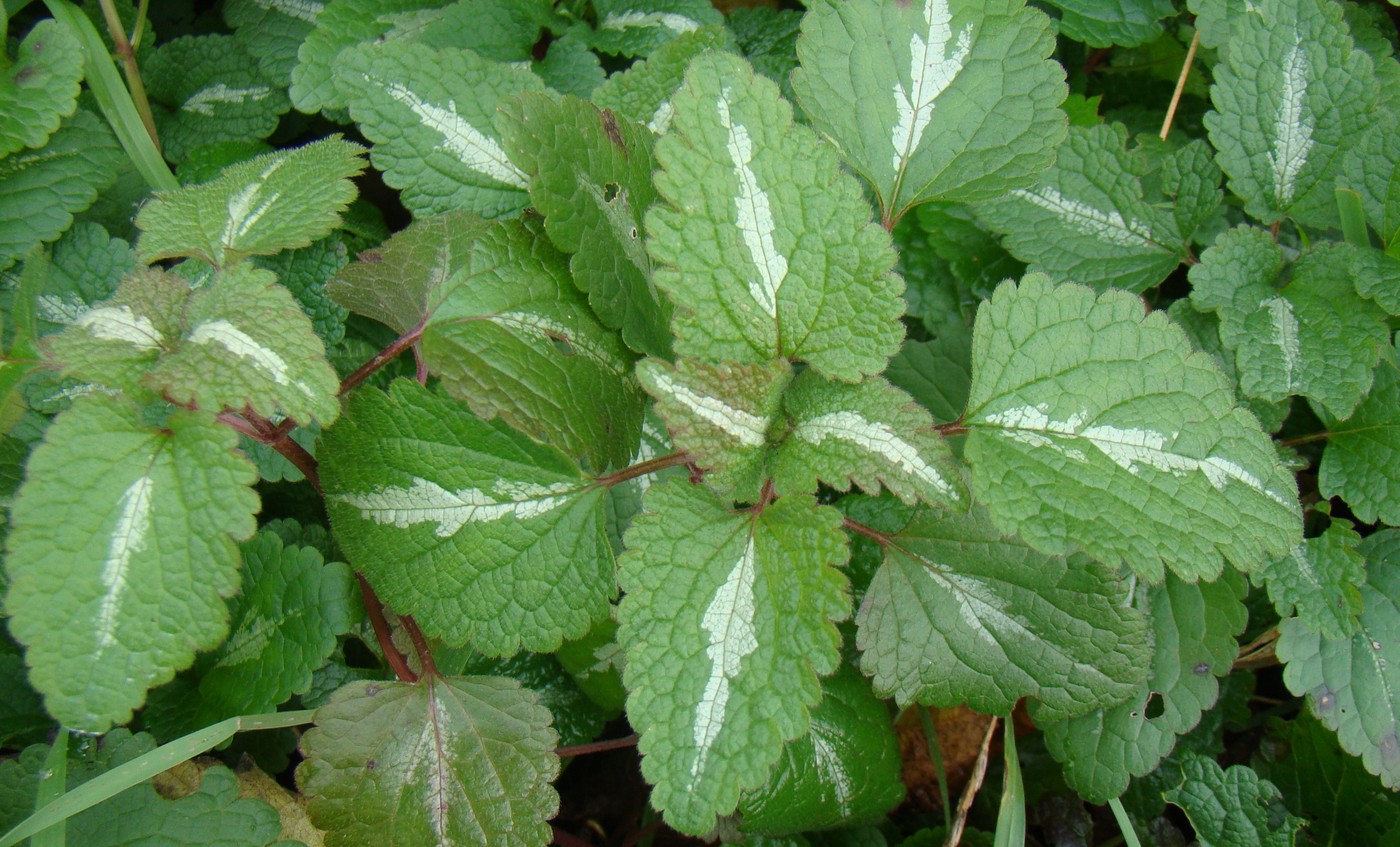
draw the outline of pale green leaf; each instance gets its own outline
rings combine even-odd
[[[600,621],[582,638],[565,643],[554,655],[559,664],[570,673],[578,687],[596,704],[611,716],[621,714],[624,708],[626,693],[622,685],[621,671],[626,659],[616,640],[617,624],[611,616]]]
[[[1171,0],[1050,0],[1051,4],[1060,10],[1059,29],[1060,36],[1082,42],[1092,47],[1130,47],[1145,44],[1159,37],[1163,33],[1162,19],[1175,15],[1177,10]]]
[[[565,639],[580,637],[606,613],[615,590],[612,552],[603,529],[603,488],[594,487],[570,458],[499,423],[483,422],[457,403],[431,393],[410,380],[398,380],[387,394],[363,387],[354,396],[342,421],[323,436],[320,448],[322,483],[337,539],[352,566],[365,575],[385,602],[400,613],[413,615],[425,632],[491,655],[510,655],[522,647],[537,652],[551,652]]]
[[[1030,184],[1054,161],[1055,149],[1065,136],[1066,116],[1057,108],[1066,95],[1063,68],[1049,58],[1054,45],[1050,20],[1020,0],[925,0],[903,4],[866,0],[840,3],[822,0],[805,16],[797,50],[802,65],[793,75],[793,85],[804,110],[818,130],[836,143],[844,160],[873,185],[886,220],[897,220],[911,205],[930,200],[965,202],[987,199]]]
[[[257,257],[252,261],[255,267],[272,271],[277,277],[279,282],[291,292],[312,323],[317,335],[328,345],[334,345],[344,337],[347,309],[332,300],[327,290],[330,279],[348,263],[348,251],[345,243],[340,237],[333,235],[303,248],[281,252],[270,257]]]
[[[96,303],[107,299],[114,294],[125,274],[135,271],[137,266],[135,254],[126,240],[110,237],[105,229],[96,223],[78,222],[53,245],[47,279],[43,282],[43,291],[36,299],[37,330],[40,335],[52,333],[72,323]]]
[[[1195,15],[1195,25],[1200,34],[1200,45],[1213,50],[1220,50],[1222,56],[1228,53],[1230,38],[1236,23],[1244,17],[1247,8],[1245,0],[1187,0],[1187,6],[1191,13]]]
[[[1220,338],[1220,322],[1215,313],[1199,310],[1188,297],[1174,301],[1166,311],[1172,320],[1182,328],[1197,349],[1209,354],[1234,387],[1238,401],[1253,413],[1267,432],[1277,432],[1290,411],[1289,400],[1270,401],[1244,395],[1239,386],[1240,376],[1234,353],[1225,347]]]
[[[723,17],[708,0],[593,0],[597,16],[597,28],[588,34],[591,45],[600,52],[631,57],[647,55],[679,36],[704,27],[722,23]]]
[[[550,42],[544,58],[532,64],[532,69],[549,87],[558,92],[586,98],[607,78],[597,55],[589,49],[585,40],[577,35],[567,34]]]
[[[750,61],[756,71],[777,83],[786,99],[796,101],[790,82],[790,73],[798,67],[796,44],[804,13],[795,9],[779,9],[766,6],[737,6],[730,9],[724,23],[733,35],[740,52]]]
[[[507,155],[492,122],[498,105],[505,96],[526,91],[544,91],[544,83],[529,70],[483,58],[471,51],[451,48],[436,49],[402,40],[343,50],[335,65],[335,79],[364,135],[375,143],[371,157],[389,185],[403,190],[402,201],[417,217],[464,209],[490,218],[514,214],[527,205],[529,178]]]
[[[1322,244],[1304,254],[1291,268],[1291,278],[1280,287],[1285,263],[1283,253],[1267,231],[1242,226],[1224,233],[1190,270],[1193,305],[1219,314],[1220,338],[1225,347],[1233,350],[1242,392],[1269,401],[1281,401],[1296,393],[1317,401],[1336,417],[1348,417],[1370,387],[1371,373],[1390,339],[1383,309],[1358,295],[1347,263],[1353,249],[1347,245]]]
[[[560,769],[553,751],[558,739],[537,696],[512,680],[497,677],[449,678],[430,676],[415,685],[393,682],[358,682],[344,687],[316,712],[316,726],[301,738],[305,760],[297,770],[297,784],[308,798],[312,822],[327,832],[328,847],[357,847],[369,843],[393,847],[408,847],[492,844],[502,847],[546,847],[552,833],[546,821],[558,811],[558,795],[550,784]]]
[[[966,406],[971,373],[971,331],[958,321],[943,325],[935,338],[926,342],[907,341],[900,352],[891,361],[884,375],[893,385],[909,393],[914,400],[934,415],[935,420],[947,423],[958,419]]]
[[[249,55],[255,58],[261,71],[282,89],[290,83],[293,68],[297,65],[298,50],[314,27],[326,4],[320,0],[229,0],[223,4],[224,21],[234,29],[234,36]]]
[[[616,333],[605,329],[589,310],[583,294],[572,284],[564,256],[550,245],[537,219],[500,222],[483,231],[463,268],[432,293],[422,344],[424,360],[452,395],[465,400],[481,418],[499,417],[516,428],[552,442],[571,455],[586,455],[595,469],[625,465],[635,450],[640,429],[642,393],[631,375],[632,356]]]
[[[1347,260],[1349,273],[1355,284],[1357,293],[1373,301],[1390,315],[1400,315],[1400,251],[1395,251],[1395,256],[1366,246],[1347,245],[1340,249],[1341,256]]]
[[[136,222],[143,232],[136,248],[143,261],[180,257],[196,257],[218,267],[229,267],[248,255],[265,255],[309,245],[339,225],[342,213],[357,194],[351,179],[363,170],[362,148],[335,135],[302,147],[264,155],[226,167],[220,177],[203,184],[160,193],[142,208]]]
[[[869,685],[853,667],[844,664],[834,675],[822,680],[822,699],[811,714],[810,732],[784,745],[783,753],[763,786],[745,795],[739,806],[741,831],[755,834],[784,835],[880,822],[906,796],[901,776],[900,746],[886,704],[874,696]]]
[[[979,215],[995,230],[1005,234],[1004,246],[1033,270],[1046,273],[1057,281],[1086,283],[1101,291],[1112,286],[1140,292],[1163,281],[1187,255],[1189,233],[1182,233],[1175,218],[1145,199],[1143,181],[1150,163],[1138,150],[1126,151],[1127,130],[1120,124],[1101,124],[1096,126],[1071,128],[1053,166],[1036,185],[1015,190],[978,208]]]
[[[386,324],[400,334],[405,334],[426,320],[434,293],[459,271],[469,267],[471,250],[480,238],[492,225],[467,212],[457,212],[417,220],[376,247],[359,253],[356,261],[343,269],[327,284],[327,292],[335,302],[352,311]]]
[[[339,414],[339,380],[326,358],[325,347],[291,293],[271,273],[243,263],[220,273],[190,295],[183,314],[183,335],[177,349],[163,356],[144,381],[175,402],[216,410],[226,407],[238,410],[248,407],[267,418],[280,414],[302,422],[318,421],[329,425]]]
[[[58,129],[61,121],[75,112],[83,72],[84,56],[81,45],[68,29],[51,19],[37,23],[19,45],[17,55],[12,62],[6,57],[6,68],[0,76],[0,157],[26,147],[38,148]]]
[[[1098,294],[1081,285],[1055,285],[1043,275],[1030,274],[1020,284],[1004,283],[979,311],[974,336],[972,388],[964,422],[971,430],[964,452],[973,469],[973,490],[1003,529],[1017,531],[1032,547],[1060,555],[1077,546],[1105,563],[1122,564],[1156,582],[1167,569],[1188,580],[1218,576],[1226,560],[1245,572],[1261,566],[1267,558],[1287,554],[1302,538],[1296,485],[1253,415],[1236,405],[1233,389],[1207,353],[1194,352],[1186,335],[1161,312],[1145,314],[1141,300],[1123,291]]]
[[[1333,190],[1347,149],[1357,142],[1373,118],[1372,105],[1376,97],[1376,79],[1370,57],[1354,48],[1339,5],[1329,0],[1260,0],[1235,17],[1227,60],[1217,65],[1211,95],[1214,111],[1205,116],[1205,123],[1232,191],[1246,200],[1246,211],[1267,225],[1288,218],[1316,226],[1336,225],[1337,215]]]
[[[211,412],[175,411],[160,429],[141,423],[140,411],[128,401],[102,396],[83,397],[56,419],[28,464],[29,479],[14,504],[6,567],[12,583],[5,601],[12,634],[24,644],[34,686],[44,695],[47,709],[66,726],[96,732],[128,720],[150,686],[164,682],[193,660],[195,650],[216,647],[228,629],[223,599],[238,590],[238,552],[234,540],[251,536],[259,500],[249,487],[257,478],[252,466],[234,450],[236,433],[216,423]]]
[[[792,121],[791,107],[781,100],[776,85],[754,74],[745,60],[717,52],[694,59],[675,99],[671,126],[655,150],[663,168],[655,178],[664,201],[647,214],[648,250],[660,265],[654,278],[677,305],[672,324],[678,355],[756,363],[780,357],[803,359],[822,374],[850,382],[881,370],[902,339],[902,279],[890,272],[895,260],[888,234],[870,220],[870,210],[854,179],[841,171],[831,147],[820,143],[812,131]]]
[[[845,492],[854,484],[873,496],[884,487],[910,506],[916,501],[965,509],[970,501],[960,470],[953,460],[947,443],[934,427],[933,418],[908,395],[876,376],[854,385],[832,382],[811,371],[799,376],[782,397],[789,430],[773,458],[773,480],[778,493],[815,493],[819,481]]]
[[[1003,536],[980,507],[965,516],[922,508],[912,513],[905,527],[882,542],[885,558],[870,585],[856,619],[862,671],[872,676],[876,692],[905,705],[916,702],[945,707],[965,704],[984,714],[1007,714],[1021,697],[1035,699],[1040,720],[1055,720],[1121,702],[1143,678],[1148,646],[1144,616],[1125,604],[1126,588],[1108,569],[1079,554],[1068,559],[1041,554],[1013,536]]]
[[[610,716],[586,697],[572,677],[553,655],[523,652],[504,659],[473,655],[461,664],[461,669],[452,671],[451,675],[492,676],[509,677],[539,696],[540,704],[553,715],[553,725],[560,747],[579,745],[595,740]],[[436,657],[439,667],[445,670],[442,659],[443,650],[439,650]]]
[[[1182,766],[1182,785],[1163,794],[1165,799],[1183,810],[1191,823],[1201,847],[1292,847],[1297,831],[1305,825],[1305,821],[1288,813],[1278,788],[1245,765],[1235,765],[1223,770],[1214,760],[1194,754]]]
[[[595,91],[590,99],[599,108],[613,110],[620,116],[645,125],[658,136],[665,133],[674,114],[671,98],[682,83],[685,71],[692,59],[705,51],[720,48],[725,42],[723,31],[716,27],[706,27],[681,35],[660,47],[645,59],[637,62],[624,71],[612,75]]]
[[[840,636],[831,622],[848,616],[850,605],[845,576],[832,566],[846,561],[846,546],[838,512],[799,495],[781,498],[760,511],[735,513],[705,488],[678,481],[652,486],[625,539],[629,550],[620,561],[619,580],[625,594],[618,610],[619,641],[626,652],[629,721],[641,733],[642,773],[653,786],[651,800],[670,826],[683,833],[704,834],[714,826],[717,815],[732,813],[743,791],[759,787],[782,754],[782,743],[808,732],[808,712],[821,696],[817,676],[835,670]]]
[[[1246,625],[1247,613],[1243,601],[1247,587],[1240,575],[1228,571],[1215,582],[1186,583],[1171,575],[1157,586],[1138,585],[1133,603],[1149,620],[1152,647],[1147,678],[1123,703],[1059,722],[1042,724],[1049,753],[1064,765],[1064,777],[1069,786],[1090,802],[1101,803],[1121,796],[1132,778],[1153,772],[1176,745],[1179,737],[1194,729],[1220,696],[1219,678],[1229,673],[1239,649],[1236,637]]]
[[[1359,192],[1368,222],[1379,234],[1385,246],[1389,248],[1400,242],[1400,117],[1388,110],[1370,115],[1371,125],[1362,139],[1348,150],[1344,162],[1344,171],[1337,184]]]
[[[671,304],[652,282],[652,266],[642,236],[643,215],[657,198],[651,175],[656,166],[652,155],[653,135],[645,127],[573,97],[558,99],[542,94],[524,94],[503,103],[497,121],[509,157],[529,175],[531,204],[544,216],[549,239],[570,257],[573,282],[587,293],[592,308],[607,327],[621,330],[624,341],[640,353],[669,357]]]
[[[1377,775],[1388,788],[1400,787],[1400,604],[1400,530],[1388,529],[1365,538],[1356,548],[1367,561],[1366,584],[1360,588],[1362,605],[1358,631],[1350,637],[1331,639],[1312,632],[1297,618],[1286,619],[1279,626],[1281,635],[1275,652],[1285,664],[1284,683],[1297,696],[1306,696],[1310,711],[1330,729],[1335,731],[1344,750],[1362,758],[1367,770]]]
[[[316,15],[313,27],[297,50],[297,64],[292,68],[289,95],[294,106],[300,111],[309,113],[345,109],[349,103],[344,94],[338,91],[333,81],[338,58],[342,51],[359,44],[386,40],[397,35],[395,31],[401,22],[411,21],[415,14],[425,9],[439,9],[441,0],[328,0]]]
[[[42,148],[17,151],[0,159],[0,270],[6,269],[22,258],[36,245],[54,240],[72,224],[73,215],[90,207],[100,192],[112,184],[125,157],[114,136],[100,118],[85,110],[80,110],[65,121]]]
[[[780,359],[761,364],[708,363],[683,357],[674,365],[653,358],[637,364],[637,377],[645,389],[656,399],[655,411],[664,420],[677,448],[691,453],[697,465],[715,474],[706,481],[722,490],[732,490],[738,499],[756,499],[767,472],[769,433],[779,419],[783,393],[793,376],[789,363]]]
[[[1358,614],[1363,610],[1359,587],[1365,582],[1365,561],[1355,548],[1361,539],[1348,522],[1334,518],[1332,523],[1322,535],[1307,539],[1286,556],[1269,562],[1255,576],[1256,582],[1263,579],[1275,607],[1282,616],[1294,615],[1308,629],[1330,639],[1347,638],[1356,632]]]
[[[252,142],[267,138],[277,128],[281,115],[291,108],[284,89],[266,75],[233,35],[202,35],[179,38],[161,45],[141,68],[152,102],[160,107],[156,111],[156,122],[164,156],[175,163],[184,159],[192,149],[204,145],[229,141]]]
[[[1361,521],[1400,525],[1400,365],[1400,350],[1393,349],[1376,369],[1371,392],[1346,421],[1327,421],[1328,439],[1319,470],[1318,487],[1323,497],[1341,496]]]

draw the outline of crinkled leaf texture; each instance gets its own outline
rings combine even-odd
[[[357,194],[350,180],[364,169],[363,148],[335,135],[296,149],[266,154],[226,167],[220,176],[210,182],[160,194],[141,209],[136,222],[144,233],[137,246],[142,260],[149,262],[165,258],[196,257],[218,267],[230,267],[247,255],[265,255],[305,246],[326,235],[341,223],[341,215]]]
[[[788,741],[808,732],[808,712],[821,696],[818,675],[832,672],[838,664],[839,636],[831,621],[845,618],[851,609],[845,576],[833,567],[846,561],[847,551],[839,513],[804,496],[783,497],[757,512],[735,512],[702,486],[674,481],[651,487],[643,501],[647,511],[635,518],[626,536],[619,579],[625,593],[618,610],[619,640],[627,656],[628,718],[641,734],[642,771],[653,787],[651,801],[675,830],[702,835],[715,826],[716,816],[732,813],[743,791],[761,786]]]
[[[262,72],[278,86],[284,89],[288,86],[300,46],[314,28],[317,20],[326,5],[322,0],[230,0],[223,5],[224,20],[234,31],[234,36],[249,55],[255,58]]]
[[[1060,10],[1059,27],[1061,36],[1096,47],[1125,46],[1129,47],[1145,44],[1154,40],[1164,32],[1161,20],[1176,13],[1176,8],[1170,0],[1050,0],[1051,4]]]
[[[83,73],[84,53],[81,45],[66,27],[51,19],[38,22],[20,44],[15,59],[0,76],[0,157],[26,147],[38,148],[57,130],[62,119],[72,114],[76,108]],[[9,45],[0,45],[1,52]]]
[[[648,249],[659,266],[654,279],[676,304],[672,324],[677,354],[715,361],[762,362],[778,357],[803,359],[822,374],[850,382],[881,370],[902,341],[902,279],[891,272],[895,258],[888,234],[873,222],[857,181],[841,171],[832,148],[819,142],[812,130],[793,122],[792,111],[771,81],[756,75],[744,59],[715,52],[693,60],[682,88],[673,99],[674,117],[655,151],[663,169],[655,177],[663,201],[647,214]]]
[[[1019,0],[921,0],[905,3],[821,1],[805,15],[797,50],[802,66],[793,74],[793,87],[804,110],[819,131],[834,141],[846,162],[873,185],[887,219],[896,220],[912,205],[931,200],[973,201],[987,199],[1029,184],[1051,164],[1065,131],[1066,117],[1057,107],[1065,98],[1064,70],[1049,58],[1054,44],[1049,18]]]
[[[545,847],[552,834],[547,822],[558,810],[559,798],[551,784],[560,767],[550,715],[534,694],[513,680],[499,677],[442,677],[430,675],[415,684],[375,681],[350,683],[316,712],[316,726],[302,737],[303,762],[297,770],[297,784],[310,799],[309,810],[313,822],[326,832],[329,847],[358,847],[371,843],[392,847],[495,845],[502,847]]]
[[[615,111],[621,116],[645,125],[657,136],[666,132],[674,115],[672,97],[683,81],[685,71],[692,59],[703,52],[722,48],[725,44],[724,31],[717,27],[705,27],[678,36],[623,71],[613,74],[594,91],[590,99],[597,107]]]
[[[1365,582],[1365,561],[1356,548],[1361,539],[1348,522],[1334,518],[1332,523],[1322,535],[1307,539],[1287,555],[1266,565],[1256,576],[1266,583],[1270,599],[1282,616],[1294,615],[1309,630],[1334,639],[1349,637],[1355,633],[1362,602],[1359,587]]]
[[[704,27],[720,24],[724,18],[708,0],[595,0],[598,21],[597,28],[589,32],[590,46],[601,52],[626,56],[647,55],[680,36]]]
[[[1367,769],[1391,789],[1400,786],[1400,530],[1386,529],[1363,540],[1356,549],[1367,559],[1367,582],[1361,589],[1362,610],[1357,631],[1352,637],[1326,638],[1311,631],[1298,618],[1282,621],[1276,655],[1285,663],[1284,682],[1296,696],[1306,695],[1309,708],[1327,727],[1337,732],[1343,750],[1361,757]]]
[[[1319,491],[1324,497],[1342,496],[1360,520],[1368,522],[1379,520],[1390,525],[1400,524],[1400,363],[1400,349],[1392,348],[1376,369],[1371,393],[1345,421],[1330,420],[1323,414],[1329,434],[1320,467],[1318,481]]]
[[[1017,533],[1035,548],[1061,555],[1076,546],[1107,564],[1124,564],[1154,582],[1169,570],[1188,580],[1217,577],[1226,561],[1247,572],[1291,550],[1302,538],[1296,486],[1255,417],[1237,406],[1232,387],[1208,354],[1193,351],[1187,336],[1161,312],[1145,314],[1141,299],[1115,290],[1097,296],[1087,286],[1054,284],[1041,274],[1030,274],[1019,285],[1006,281],[979,309],[974,335],[972,387],[965,422],[971,430],[964,453],[972,467],[974,492],[1003,530]]]
[[[1227,571],[1215,582],[1188,583],[1169,575],[1161,585],[1138,585],[1133,604],[1148,618],[1151,632],[1148,676],[1123,703],[1058,722],[1041,724],[1049,753],[1064,765],[1065,782],[1091,803],[1104,803],[1123,794],[1132,778],[1151,773],[1176,746],[1178,737],[1194,729],[1219,696],[1218,677],[1228,674],[1238,653],[1237,635],[1243,630],[1248,616],[1243,600],[1247,586],[1238,574]]]
[[[297,109],[307,113],[345,109],[348,101],[334,83],[334,72],[339,55],[346,49],[359,44],[389,40],[403,35],[398,31],[400,23],[412,27],[415,13],[441,7],[441,0],[330,0],[316,16],[313,27],[297,50],[297,62],[291,70],[290,98]]]
[[[412,614],[425,632],[497,657],[522,649],[551,653],[566,639],[578,638],[607,613],[615,590],[613,553],[604,531],[603,488],[593,487],[569,457],[498,422],[485,422],[454,401],[432,393],[411,380],[397,380],[387,394],[368,387],[357,392],[340,424],[326,432],[320,445],[322,481],[337,539],[352,565],[367,577],[385,601],[402,614]]]
[[[224,599],[238,590],[239,553],[234,541],[252,535],[258,499],[249,486],[257,479],[254,467],[235,451],[237,434],[214,421],[213,412],[175,411],[160,429],[143,423],[140,410],[127,399],[95,395],[77,399],[70,410],[58,416],[28,463],[29,479],[14,503],[6,566],[11,583],[5,602],[12,634],[24,644],[34,686],[44,695],[47,709],[67,727],[97,732],[127,721],[151,685],[165,682],[194,659],[194,651],[218,646],[228,629]]]
[[[1007,714],[1022,696],[1034,699],[1041,718],[1052,721],[1122,702],[1142,680],[1148,655],[1147,625],[1142,614],[1125,604],[1126,587],[1110,570],[1080,554],[1067,559],[1042,554],[1015,537],[1003,536],[981,507],[964,516],[927,509],[914,510],[901,530],[882,539],[885,560],[873,577],[856,618],[862,670],[872,677],[876,692],[903,705],[916,702],[943,707],[965,704],[985,714]]]
[[[53,246],[47,276],[35,301],[37,335],[43,335],[58,331],[78,319],[92,306],[112,296],[125,275],[138,269],[135,253],[125,240],[111,237],[101,225],[85,221],[75,223]]]
[[[1223,770],[1213,759],[1193,754],[1182,766],[1182,782],[1178,787],[1164,792],[1164,799],[1184,810],[1202,847],[1292,847],[1297,831],[1305,825],[1305,821],[1288,813],[1279,790],[1272,783],[1262,779],[1247,765],[1235,765]]]

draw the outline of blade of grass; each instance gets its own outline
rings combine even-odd
[[[1364,211],[1359,194],[1353,190],[1345,188],[1336,188],[1335,194],[1341,221],[1341,228],[1346,242],[1355,246],[1371,247],[1371,243],[1366,224]]]
[[[1004,776],[1003,787],[994,839],[994,847],[1024,847],[1026,832],[1026,819],[1024,787],[1017,752],[1013,721],[1008,717],[1003,723],[1004,755]]]
[[[61,726],[47,755],[36,795],[35,808],[42,809],[62,796],[67,789],[66,778],[68,743],[69,734]],[[30,847],[66,847],[66,827],[65,822],[61,821],[31,838]]]
[[[194,732],[159,747],[87,782],[42,808],[0,837],[0,847],[10,847],[57,824],[227,740],[240,731],[279,729],[310,723],[315,715],[313,710],[301,710],[234,717]]]
[[[1113,813],[1122,833],[1125,844],[1129,847],[1142,847],[1139,840],[1124,808],[1117,797],[1109,801],[1109,806]]]
[[[77,36],[86,53],[85,78],[98,104],[138,172],[153,189],[163,191],[178,189],[180,185],[154,144],[100,36],[89,19],[67,0],[44,0],[55,20],[67,27]]]
[[[984,734],[973,769],[959,801],[955,818],[949,831],[943,847],[958,847],[966,827],[967,819],[974,801],[986,775],[990,746],[1000,719],[993,715]]]
[[[952,813],[946,773],[941,753],[941,746],[928,708],[916,703],[913,707],[918,711],[930,758],[935,771],[944,818],[945,830],[952,830]]]

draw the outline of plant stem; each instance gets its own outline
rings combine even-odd
[[[637,744],[639,737],[636,733],[620,738],[594,742],[585,744],[556,748],[555,753],[562,758],[601,752],[632,747]]]
[[[843,517],[843,528],[864,536],[884,546],[886,546],[892,543],[892,539],[883,533],[870,527],[853,520],[848,517]]]
[[[1160,132],[1160,138],[1165,141],[1168,135],[1189,75],[1190,69],[1199,44],[1199,29],[1194,32],[1190,43]]]
[[[1121,802],[1117,797],[1109,801],[1109,806],[1113,813],[1120,829],[1124,841],[1127,847],[1141,847],[1135,831]]]
[[[1231,670],[1252,669],[1280,664],[1275,652],[1277,639],[1281,636],[1276,626],[1264,632],[1251,642],[1241,648]]]
[[[1279,445],[1286,447],[1294,447],[1310,443],[1329,438],[1332,433],[1327,431],[1319,432],[1280,440]]]
[[[682,451],[636,463],[596,479],[595,483],[609,488],[618,484],[669,468],[687,464],[691,459],[690,454]]]
[[[337,396],[344,396],[370,376],[420,340],[426,324],[426,317],[349,375],[342,382]]]
[[[359,584],[365,608],[378,642],[390,666],[399,680],[410,683],[417,682],[418,676],[409,666],[406,658],[393,642],[389,625],[385,616],[382,602],[362,574],[356,572],[355,576]]]
[[[441,676],[435,663],[430,648],[424,635],[414,619],[408,615],[402,615],[399,619],[401,625],[410,638],[420,663],[423,675]]]
[[[945,830],[952,830],[952,811],[946,773],[941,753],[941,746],[928,707],[915,703],[914,707],[918,712],[931,761],[934,766],[944,818]]]
[[[1000,719],[993,715],[984,735],[972,773],[959,800],[956,816],[943,847],[958,847],[965,828],[970,809],[985,778],[988,762],[990,746]]]
[[[112,0],[99,0],[107,26],[123,68],[131,98],[154,145],[160,150],[160,142],[154,123],[153,116],[136,61],[133,48],[128,40]]]
[[[147,20],[149,0],[140,0],[135,23],[132,33],[129,40],[133,53],[139,48],[145,25]]]

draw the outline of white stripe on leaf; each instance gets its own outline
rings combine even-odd
[[[751,167],[754,155],[753,143],[747,127],[733,120],[730,98],[731,89],[725,86],[717,103],[721,125],[728,131],[727,148],[739,186],[739,193],[734,199],[737,217],[737,225],[747,252],[756,271],[756,277],[748,282],[749,293],[770,317],[777,318],[777,296],[788,272],[788,262],[775,245],[774,236],[776,225],[769,198]]]
[[[702,618],[701,628],[710,635],[706,653],[711,663],[711,671],[695,713],[693,737],[697,750],[696,759],[691,769],[692,787],[702,773],[710,751],[722,728],[731,692],[730,684],[740,673],[743,658],[755,651],[758,645],[754,621],[756,614],[754,587],[756,576],[756,552],[754,536],[750,533],[742,554],[712,598]]]
[[[915,446],[902,438],[885,422],[871,422],[855,411],[842,410],[799,422],[793,433],[796,437],[818,446],[829,438],[837,438],[866,452],[879,457],[902,473],[957,500],[957,492],[934,466],[926,462]]]
[[[275,11],[292,18],[308,23],[314,24],[324,8],[324,4],[310,0],[253,0],[254,5],[268,11]]]
[[[150,522],[154,483],[151,476],[142,476],[127,487],[119,502],[120,511],[108,545],[108,551],[98,578],[104,589],[97,614],[96,627],[99,651],[115,644],[119,612],[129,582],[131,559],[146,549]]]
[[[164,338],[152,322],[144,316],[135,314],[129,305],[97,307],[84,312],[74,321],[74,325],[86,330],[96,338],[127,343],[143,351],[153,351],[161,348]]]
[[[1116,210],[1105,212],[1079,200],[1065,197],[1054,187],[1041,185],[1033,190],[1015,189],[1012,194],[1050,212],[1070,227],[1107,244],[1133,249],[1156,248],[1150,229],[1138,220],[1126,220]]]
[[[260,101],[267,98],[272,92],[268,86],[253,86],[245,88],[233,88],[221,82],[194,92],[181,106],[181,110],[212,117],[216,112],[216,105],[225,104],[242,104],[249,100]]]
[[[263,346],[256,340],[225,319],[216,319],[199,323],[189,337],[189,343],[201,345],[216,344],[239,358],[247,361],[274,381],[278,385],[295,387],[308,397],[315,393],[303,382],[294,380],[290,377],[287,362],[275,351]]]
[[[599,29],[621,31],[632,28],[650,28],[663,27],[679,34],[694,31],[700,28],[699,22],[678,13],[629,11],[622,13],[610,13],[599,23]]]
[[[897,78],[893,89],[898,117],[891,139],[894,149],[892,168],[899,175],[918,147],[931,120],[936,100],[951,84],[962,69],[970,52],[973,27],[969,22],[959,34],[955,50],[949,56],[947,49],[952,37],[951,23],[952,15],[947,0],[926,0],[923,15],[926,34],[912,33],[910,41],[911,64],[910,71],[910,86],[906,88],[902,80]]]
[[[756,447],[764,444],[768,421],[761,417],[744,410],[733,407],[716,398],[700,394],[674,380],[669,373],[657,370],[652,377],[658,393],[683,406],[699,419],[717,428],[746,447]]]
[[[1285,372],[1286,391],[1291,394],[1295,388],[1295,376],[1301,364],[1301,347],[1299,335],[1299,325],[1290,302],[1282,297],[1274,297],[1260,302],[1260,306],[1269,313],[1273,331],[1270,341],[1280,349]]]
[[[1295,36],[1295,42],[1284,61],[1279,107],[1276,114],[1274,132],[1268,157],[1273,172],[1275,199],[1281,208],[1289,207],[1294,199],[1297,178],[1305,165],[1313,144],[1312,135],[1314,124],[1305,104],[1310,64],[1300,38]]]
[[[384,82],[365,75],[367,81],[384,85],[386,91],[393,99],[409,108],[424,126],[440,135],[442,139],[439,149],[452,155],[470,169],[503,184],[522,189],[528,188],[529,183],[527,175],[512,163],[503,149],[495,140],[479,131],[456,111],[455,100],[448,100],[445,107],[428,102],[404,85],[396,82]]]
[[[468,523],[490,523],[509,516],[524,521],[543,515],[569,502],[578,485],[559,482],[548,486],[526,483],[496,482],[496,493],[504,498],[498,499],[479,489],[470,487],[452,492],[431,481],[415,476],[409,487],[387,487],[359,494],[341,495],[338,499],[360,509],[362,516],[377,523],[405,529],[421,523],[436,523],[435,535],[442,538],[452,537]]]
[[[227,203],[228,218],[221,239],[221,244],[226,248],[231,248],[251,230],[280,197],[280,192],[274,192],[265,199],[261,197],[261,192],[268,178],[280,168],[287,159],[279,158],[271,162],[259,175],[257,180],[234,194]]]

